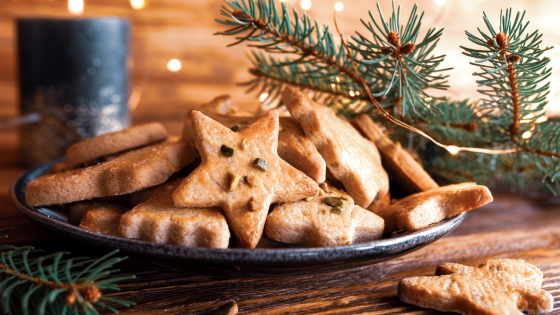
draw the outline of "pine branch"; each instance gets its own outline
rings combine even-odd
[[[129,276],[113,278],[104,278],[110,274],[119,270],[110,270],[115,264],[127,258],[110,257],[119,251],[116,250],[98,259],[90,259],[86,257],[63,259],[67,253],[61,252],[39,257],[29,258],[30,254],[41,252],[29,246],[19,247],[8,245],[0,245],[1,260],[0,265],[0,310],[6,314],[79,314],[80,310],[85,314],[98,314],[96,307],[106,308],[118,314],[116,309],[102,302],[104,300],[119,304],[128,307],[136,303],[108,298],[102,296],[101,290],[106,289],[118,290],[116,282],[124,280],[132,279],[136,276]],[[0,233],[6,232],[10,228],[0,229]],[[8,238],[4,234],[0,239]]]

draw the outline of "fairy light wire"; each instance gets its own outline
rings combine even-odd
[[[444,148],[452,154],[456,154],[462,151],[464,151],[494,155],[498,155],[519,152],[522,148],[503,149],[493,150],[495,149],[490,149],[466,147],[462,147],[451,145],[446,145],[439,142],[424,132],[405,123],[397,119],[388,113],[378,102],[373,96],[369,87],[369,86],[359,72],[352,54],[345,41],[339,29],[336,18],[337,10],[334,13],[334,23],[342,44],[345,48],[350,59],[354,71],[358,77],[372,102],[378,110],[386,118],[397,125],[416,133],[428,139],[438,146]]]

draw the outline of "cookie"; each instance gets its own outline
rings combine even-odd
[[[112,197],[106,198],[98,198],[94,200],[83,201],[72,203],[65,205],[65,213],[67,213],[68,223],[77,226],[80,224],[81,219],[85,212],[89,210],[94,209],[98,207],[110,207],[114,205],[115,207],[122,208],[125,206],[118,202]]]
[[[405,150],[401,147],[399,143],[396,144],[386,136],[380,127],[372,121],[369,116],[363,114],[356,117],[352,120],[352,124],[363,134],[376,145],[381,155],[383,165],[389,174],[394,176],[397,181],[410,193],[414,193],[431,190],[439,187],[438,185],[416,160]]]
[[[267,218],[265,232],[268,237],[279,242],[298,244],[310,247],[336,246],[371,241],[381,238],[384,227],[383,219],[373,213],[354,204],[353,199],[347,194],[331,186],[327,195],[299,201],[277,205]]]
[[[353,197],[356,204],[364,208],[377,203],[385,196],[389,187],[387,174],[382,167],[378,150],[372,142],[366,139],[346,121],[336,116],[333,110],[323,105],[315,103],[304,92],[289,88],[282,92],[283,99],[292,116],[300,123],[306,136],[315,146],[325,161],[329,170],[337,179],[341,181],[349,195]]]
[[[278,138],[278,146],[277,150],[278,154],[282,159],[314,180],[318,183],[324,182],[326,178],[326,163],[310,140],[306,138],[301,127],[297,121],[290,117],[280,117],[280,130]]]
[[[109,204],[91,204],[80,220],[79,227],[85,229],[95,232],[114,236],[118,236],[118,228],[121,217],[130,209],[121,206]]]
[[[239,110],[239,109],[233,101],[230,95],[221,95],[216,97],[208,103],[204,104],[199,107],[198,111],[227,127],[230,128],[237,126],[241,129],[244,128],[258,119],[258,117],[246,111]]]
[[[138,205],[121,217],[118,229],[120,236],[159,243],[166,243],[180,246],[193,247],[222,248],[228,248],[230,233],[226,220],[219,208],[179,208],[175,206],[171,196],[172,191],[168,190],[151,198],[147,201]]]
[[[427,276],[408,278],[401,280],[398,285],[398,296],[403,302],[444,312],[454,312],[466,315],[475,315],[479,314],[492,315],[517,314],[521,315],[523,310],[530,313],[539,313],[548,312],[553,309],[554,300],[550,293],[541,289],[543,274],[537,267],[521,260],[503,259],[494,259],[482,264],[477,268],[453,263],[444,264],[437,267],[436,276]]]
[[[68,168],[74,168],[80,165],[105,156],[111,155],[164,140],[168,137],[167,132],[161,123],[149,123],[132,127],[119,131],[105,134],[74,144],[67,149],[66,154],[66,162]]]
[[[193,152],[196,148],[191,148],[178,138],[171,138],[163,142],[127,152],[110,161],[83,168],[73,170],[66,172],[41,176],[28,184],[26,188],[26,200],[29,205],[34,206],[62,204],[90,199],[98,197],[112,196],[126,194],[160,184],[166,181],[172,174],[193,161],[195,157]]]
[[[153,197],[167,193],[171,194],[179,185],[184,179],[184,177],[176,178],[177,179],[170,180],[162,184],[142,190],[126,195],[128,204],[132,207],[135,207],[140,204],[148,200]]]
[[[493,201],[493,197],[487,187],[473,183],[462,183],[460,184],[450,185],[411,195],[375,212],[385,220],[385,233],[399,230],[416,231],[423,229],[442,220],[482,206]]]
[[[261,237],[270,203],[295,201],[307,197],[317,196],[319,188],[313,180],[278,157],[277,152],[279,124],[278,113],[273,110],[243,130],[235,132],[197,111],[192,111],[192,118],[195,142],[201,157],[201,164],[181,184],[173,194],[173,199],[177,207],[218,207],[222,208],[230,226],[242,245],[249,248],[254,248]]]

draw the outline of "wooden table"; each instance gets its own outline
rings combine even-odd
[[[508,194],[497,194],[492,204],[470,212],[460,227],[444,238],[422,249],[397,259],[363,268],[327,274],[285,279],[265,280],[254,279],[250,280],[220,279],[208,277],[179,274],[163,270],[155,270],[127,262],[120,264],[121,274],[136,274],[138,279],[122,283],[120,292],[106,294],[111,297],[135,301],[138,305],[129,309],[118,308],[124,314],[210,314],[219,306],[230,301],[237,301],[240,314],[258,313],[267,314],[293,313],[298,314],[355,314],[359,313],[380,314],[442,314],[434,311],[421,309],[401,302],[396,295],[398,281],[408,276],[433,275],[436,265],[446,262],[457,262],[474,266],[490,258],[508,258],[523,259],[539,267],[544,273],[543,287],[555,297],[555,314],[560,314],[560,200],[532,200]],[[9,234],[9,243],[32,245],[50,252],[67,250],[77,254],[88,253],[89,249],[51,236],[20,215],[11,204],[8,195],[9,185],[25,170],[17,165],[17,137],[12,133],[2,133],[0,137],[0,227],[15,227]]]

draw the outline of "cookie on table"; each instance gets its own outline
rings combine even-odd
[[[226,220],[220,209],[216,207],[208,208],[180,208],[175,206],[172,197],[172,189],[159,194],[140,204],[122,216],[118,227],[119,235],[123,237],[137,239],[159,243],[166,243],[180,246],[193,247],[222,248],[228,248],[230,233]]]
[[[463,183],[452,185],[444,186],[424,192],[411,195],[375,212],[385,220],[385,233],[399,230],[414,231],[420,230],[445,219],[482,206],[493,201],[492,195],[486,186],[478,185],[475,183]]]
[[[181,184],[172,195],[176,207],[219,207],[223,210],[231,229],[237,237],[242,245],[253,249],[261,238],[270,204],[280,202],[288,202],[318,195],[320,189],[313,180],[278,157],[277,152],[279,125],[278,112],[273,110],[243,130],[235,132],[197,111],[192,112],[192,118],[195,142],[201,157],[201,163]]]
[[[122,195],[157,185],[163,183],[174,173],[193,161],[195,157],[195,148],[191,148],[179,138],[171,138],[163,142],[124,153],[112,160],[84,168],[77,169],[66,172],[41,176],[29,183],[26,188],[26,200],[29,205],[34,206],[64,204],[100,197]]]
[[[205,115],[219,122],[226,127],[231,128],[236,126],[241,129],[252,123],[258,119],[258,116],[256,116],[251,113],[239,109],[232,99],[230,95],[221,95],[216,97],[208,103],[201,105],[198,110]]]
[[[365,113],[356,117],[352,120],[352,124],[366,136],[370,140],[375,143],[381,155],[383,165],[387,170],[387,172],[395,176],[395,178],[409,193],[414,193],[431,190],[439,187],[438,185],[416,160],[405,150],[398,143],[396,144],[384,134],[383,130],[376,124]]]
[[[87,211],[83,215],[80,220],[79,227],[85,229],[95,232],[114,236],[118,236],[118,228],[121,217],[130,209],[122,206],[111,204],[90,204]]]
[[[318,183],[324,182],[326,178],[326,163],[310,140],[306,138],[301,127],[297,121],[290,117],[280,117],[280,130],[278,138],[278,147],[277,151],[279,156],[286,162],[307,175]]]
[[[505,259],[494,259],[481,264],[478,268],[452,263],[447,263],[437,267],[436,276],[427,276],[407,278],[400,281],[398,287],[398,296],[403,302],[444,312],[454,312],[466,315],[474,315],[483,314],[488,315],[521,314],[523,310],[531,314],[548,312],[553,309],[554,299],[550,293],[541,289],[543,274],[537,267],[521,260]]]
[[[300,123],[306,136],[315,146],[325,161],[327,167],[334,176],[343,183],[345,189],[358,205],[365,208],[380,201],[388,191],[389,183],[387,174],[383,168],[378,150],[372,142],[366,139],[348,122],[336,116],[333,110],[321,104],[317,104],[304,93],[298,90],[287,88],[282,93],[283,99],[292,116]]]
[[[166,139],[168,135],[166,130],[160,123],[154,122],[131,127],[120,131],[105,134],[83,141],[74,144],[67,149],[66,154],[66,161],[67,167],[71,169],[100,158],[158,142]]]
[[[279,242],[298,244],[310,247],[336,246],[371,241],[381,238],[384,228],[383,219],[373,213],[354,204],[353,200],[348,194],[333,187],[329,187],[329,193],[322,196],[294,202],[277,205],[268,216],[265,228],[265,232],[268,237]]]
[[[113,197],[108,197],[106,198],[98,198],[94,200],[89,200],[76,202],[65,205],[65,213],[67,213],[68,223],[77,226],[79,225],[82,217],[87,211],[96,208],[105,206],[110,207],[114,206],[118,208],[123,208],[124,210],[125,205],[118,201]]]

